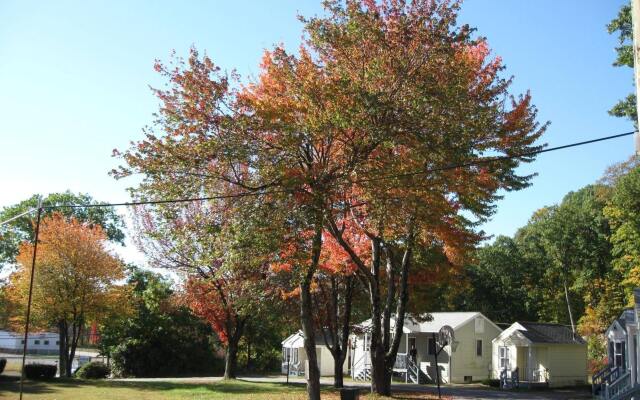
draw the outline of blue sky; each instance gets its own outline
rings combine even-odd
[[[129,199],[124,189],[131,182],[116,182],[106,173],[118,164],[110,152],[141,137],[141,128],[151,122],[157,103],[147,86],[161,84],[152,67],[155,58],[167,59],[172,49],[184,56],[192,45],[209,54],[222,68],[234,68],[244,76],[255,76],[262,51],[279,42],[294,50],[301,37],[301,25],[295,16],[321,13],[320,0],[224,1],[50,1],[3,0],[0,5],[0,208],[36,194],[67,190],[86,192],[103,201],[120,201]],[[466,0],[460,20],[478,28],[479,34],[487,37],[495,53],[503,57],[508,75],[514,75],[513,93],[531,90],[541,121],[552,121],[544,141],[553,146],[632,130],[632,123],[608,116],[609,107],[632,90],[632,70],[612,67],[616,38],[606,33],[605,26],[625,1],[577,0],[550,1]],[[608,165],[628,158],[633,152],[632,138],[627,138],[543,155],[534,163],[522,168],[522,172],[538,172],[531,188],[506,195],[493,219],[483,227],[489,234],[512,234],[525,223],[535,209],[558,202],[568,192],[597,180]]]

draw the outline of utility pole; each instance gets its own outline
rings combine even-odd
[[[640,0],[631,0],[632,26],[633,24],[633,42],[634,64],[634,76],[636,92],[636,111],[638,116],[637,127],[640,128],[640,48]],[[636,132],[634,136],[635,146],[635,153],[640,156],[640,133]]]
[[[41,218],[43,210],[41,197],[38,198],[37,214],[33,252],[30,279],[27,307],[25,327],[23,345],[23,349],[21,369],[20,385],[19,400],[23,400],[23,395],[25,375],[25,366],[28,347],[29,330],[32,298],[37,252]]]

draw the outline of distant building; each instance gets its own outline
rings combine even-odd
[[[58,354],[59,348],[59,334],[51,332],[35,332],[29,334],[27,346],[28,346],[28,353],[43,354]],[[0,352],[13,353],[20,353],[23,351],[24,343],[24,334],[4,330],[0,330]]]
[[[491,342],[503,331],[480,312],[432,312],[429,319],[424,321],[409,314],[405,319],[400,344],[393,369],[394,373],[408,382],[419,383],[434,383],[439,378],[441,383],[460,383],[476,381],[488,378],[491,367]],[[352,334],[350,359],[351,374],[354,380],[369,380],[371,376],[370,337],[370,319],[357,326],[357,333]],[[445,325],[454,331],[454,340],[441,350],[437,346],[436,336]],[[395,328],[395,319],[391,318],[391,329]],[[437,357],[437,372],[436,367],[436,353],[439,353]]]
[[[506,380],[509,384],[513,381],[525,386],[543,385],[552,387],[580,385],[587,383],[587,345],[583,338],[573,332],[570,327],[558,324],[548,323],[515,322],[494,339],[492,345],[493,349],[492,372],[493,378]]]
[[[281,370],[283,374],[298,375],[304,375],[307,368],[307,356],[304,347],[304,336],[302,331],[298,331],[285,339],[282,343],[282,363]],[[334,376],[334,361],[333,356],[325,344],[322,333],[316,333],[316,354],[319,371],[321,376]],[[343,368],[345,375],[348,371],[348,363],[345,361]]]

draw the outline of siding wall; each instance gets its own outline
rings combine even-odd
[[[549,384],[551,387],[570,386],[587,382],[587,349],[586,345],[533,345],[532,352],[533,361],[532,368],[543,368],[547,370],[549,374]],[[529,349],[526,347],[518,347],[510,344],[509,349],[510,370],[517,366],[522,369],[527,369],[526,357],[521,356]],[[499,379],[500,375],[498,348],[505,344],[497,340],[493,347],[492,358],[492,378]]]
[[[478,381],[489,377],[491,372],[492,358],[492,340],[496,338],[501,332],[501,330],[492,325],[488,320],[480,316],[478,318],[484,319],[484,331],[481,333],[476,333],[476,328],[475,319],[471,320],[464,325],[456,329],[455,333],[458,344],[455,352],[453,352],[451,363],[451,379],[453,383],[464,383],[464,376],[471,376],[473,381]],[[482,355],[480,358],[476,354],[476,340],[482,340]]]
[[[316,353],[319,361],[320,372],[321,376],[334,376],[334,360],[333,356],[329,350],[323,345],[321,348],[319,345],[316,349]],[[343,374],[348,373],[348,356],[343,365]]]
[[[579,384],[583,384],[587,382],[587,345],[553,345],[548,347],[547,354],[550,386],[569,386]]]

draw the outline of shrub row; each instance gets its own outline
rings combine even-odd
[[[78,378],[85,379],[105,379],[110,375],[111,371],[109,367],[102,362],[96,361],[85,364],[77,370],[75,374]]]
[[[56,376],[57,367],[56,365],[44,364],[39,364],[35,363],[33,364],[28,364],[24,366],[24,372],[26,378],[34,380],[43,379],[52,379]]]

